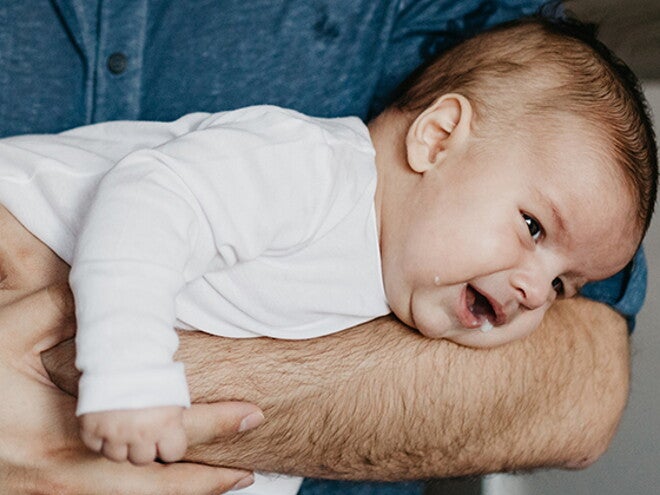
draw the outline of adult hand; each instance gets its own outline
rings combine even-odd
[[[3,495],[40,494],[87,494],[160,495],[173,494],[180,495],[217,494],[232,488],[246,486],[253,481],[249,471],[220,468],[191,463],[163,464],[154,463],[137,468],[129,463],[114,463],[87,450],[79,439],[75,414],[75,399],[53,386],[41,364],[40,353],[61,340],[73,336],[74,324],[71,295],[64,284],[35,289],[8,289],[2,282],[0,294],[0,389],[5,392],[0,403],[0,474]],[[236,402],[198,405],[186,411],[185,420],[187,434],[191,445],[200,445],[257,425],[263,417],[257,406]]]

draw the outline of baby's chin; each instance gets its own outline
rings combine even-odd
[[[492,348],[503,344],[508,341],[501,332],[506,331],[501,328],[494,328],[487,325],[486,328],[466,329],[448,329],[441,335],[434,336],[426,335],[423,331],[421,333],[432,338],[447,340],[459,345],[472,348]]]
[[[462,346],[474,348],[491,348],[502,344],[498,340],[491,337],[487,337],[478,330],[469,330],[460,335],[454,335],[446,337],[445,339]]]
[[[418,332],[425,337],[432,339],[441,340],[439,339],[448,340],[453,340],[455,334],[447,329],[431,328],[431,329],[420,326],[416,327]],[[411,325],[411,326],[415,327],[415,325]]]

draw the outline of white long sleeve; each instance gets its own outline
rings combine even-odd
[[[104,403],[111,403],[118,409],[165,405],[189,406],[185,376],[181,365],[171,362],[178,343],[174,329],[174,300],[184,284],[184,270],[193,250],[200,226],[194,202],[185,186],[172,170],[160,162],[158,151],[141,151],[130,155],[110,171],[102,180],[78,240],[70,279],[76,303],[78,359],[76,364],[83,373],[80,384],[79,414],[101,410]]]
[[[200,294],[198,287],[232,307],[232,294],[215,294],[224,288],[222,277],[233,276],[240,279],[259,263],[271,267],[284,257],[298,254],[298,265],[304,266],[309,246],[329,235],[355,208],[355,199],[371,201],[374,186],[373,151],[360,124],[353,120],[317,121],[289,111],[267,107],[256,107],[212,116],[191,131],[152,149],[137,150],[124,158],[103,177],[79,235],[70,279],[76,302],[78,366],[82,373],[77,414],[106,410],[189,404],[183,367],[172,360],[178,341],[173,329],[179,312],[207,296]],[[358,299],[348,313],[367,311],[330,323],[337,330],[376,316],[373,305]],[[310,322],[293,315],[271,325],[292,328],[326,328],[325,316]],[[372,229],[369,210],[357,220],[365,231]],[[380,293],[375,299],[378,315],[388,310]],[[239,321],[238,330],[263,332]],[[238,311],[238,320],[245,319],[245,311]],[[193,325],[206,322],[185,320]],[[215,306],[212,298],[204,304]],[[281,283],[286,285],[286,270]],[[352,270],[348,259],[346,271]]]

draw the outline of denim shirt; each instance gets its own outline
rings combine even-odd
[[[410,72],[430,56],[462,38],[491,25],[535,11],[543,0],[250,0],[179,1],[153,0],[31,0],[30,2],[0,2],[0,136],[23,133],[54,132],[86,124],[110,120],[172,120],[192,111],[218,111],[256,104],[272,104],[298,110],[311,115],[329,117],[354,115],[367,119],[383,108],[389,94]]]

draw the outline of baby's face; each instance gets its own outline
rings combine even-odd
[[[497,345],[522,337],[536,328],[550,305],[559,297],[571,297],[587,282],[607,278],[622,269],[632,257],[639,241],[639,235],[633,224],[635,209],[626,185],[610,163],[578,132],[566,132],[553,137],[539,136],[523,145],[520,140],[490,144],[477,152],[473,146],[459,156],[450,156],[439,166],[419,176],[415,192],[401,214],[404,219],[395,233],[382,248],[385,287],[390,304],[396,315],[428,337],[448,339],[464,345],[482,347]]]

